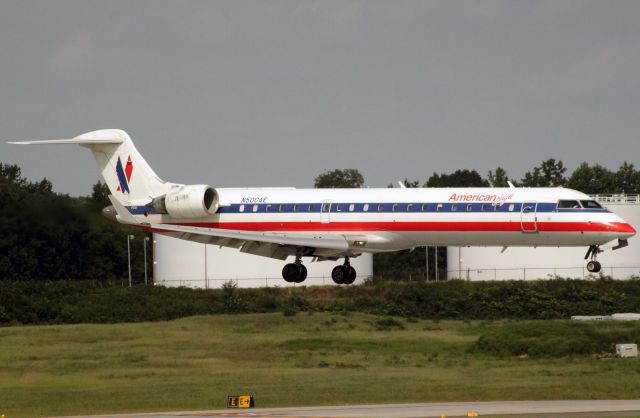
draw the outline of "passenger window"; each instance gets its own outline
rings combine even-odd
[[[271,204],[267,204],[265,210],[265,212],[270,212],[272,207],[272,205]]]
[[[377,208],[378,212],[382,212],[384,208],[384,204],[378,204]]]
[[[397,203],[392,205],[392,210],[393,212],[397,212],[398,208],[399,205]]]
[[[298,204],[294,204],[293,209],[294,212],[298,212],[299,206]]]
[[[409,212],[413,211],[413,207],[414,205],[410,203],[410,204],[407,205],[406,211]]]
[[[511,204],[509,204],[508,208],[509,212],[513,212],[515,208],[515,206],[512,202]]]
[[[427,206],[428,208],[427,204],[422,204],[421,209],[422,213],[423,212],[427,211]]]
[[[482,204],[481,207],[481,211],[483,212],[487,211],[487,204]]]
[[[322,206],[322,212],[329,212],[331,204],[329,203],[324,203]]]
[[[494,211],[499,211],[499,209],[501,206],[501,204],[499,203],[495,203],[493,207]]]
[[[239,211],[240,212],[244,212],[245,208],[245,206],[243,203],[241,206],[240,204]]]
[[[308,207],[308,212],[313,212],[314,210],[314,206],[313,204],[309,204]]]
[[[471,212],[473,207],[472,204],[467,204],[466,210],[468,211],[466,212]]]
[[[257,212],[258,210],[258,205],[256,204],[254,204],[252,210],[253,212]]]
[[[568,209],[581,208],[580,204],[575,200],[559,200],[557,206],[558,209]]]
[[[343,204],[337,204],[336,209],[337,212],[341,212],[343,208]]]
[[[349,212],[353,212],[355,210],[355,206],[354,204],[350,204],[349,207]]]
[[[437,203],[437,208],[435,209],[439,212],[443,210],[443,204],[439,203],[438,205]]]
[[[365,205],[364,203],[363,210],[365,212],[367,212],[369,209],[369,205],[367,202]]]
[[[457,205],[458,204],[454,203],[452,204],[451,205],[451,211],[453,212],[457,211]]]
[[[284,204],[280,204],[278,208],[279,213],[280,212],[283,212],[284,210]]]
[[[591,209],[602,209],[602,206],[597,202],[593,200],[581,200],[580,202],[584,208]]]

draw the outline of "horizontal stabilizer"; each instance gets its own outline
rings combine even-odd
[[[124,140],[120,138],[76,138],[74,139],[61,139],[51,140],[31,141],[9,142],[9,144],[24,145],[34,145],[57,144],[67,144],[90,145],[115,144],[121,144]]]

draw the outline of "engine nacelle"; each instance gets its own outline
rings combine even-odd
[[[194,218],[205,217],[215,213],[218,209],[219,205],[219,199],[217,191],[212,187],[205,185],[190,185],[183,186],[174,191],[169,192],[164,196],[154,199],[150,205],[159,213],[166,213],[177,218]]]

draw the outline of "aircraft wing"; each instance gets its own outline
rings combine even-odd
[[[159,232],[173,232],[190,234],[250,242],[250,241],[262,243],[275,244],[284,246],[307,247],[333,249],[340,251],[345,251],[349,248],[347,240],[341,236],[317,234],[302,234],[267,232],[260,232],[197,227],[172,224],[140,224]]]

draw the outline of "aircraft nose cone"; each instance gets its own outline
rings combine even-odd
[[[117,220],[116,217],[116,212],[115,208],[111,205],[102,209],[102,215],[108,219],[115,221]]]
[[[635,235],[636,235],[637,232],[629,223],[625,222],[618,222],[620,223],[616,223],[616,232],[619,234],[620,238],[625,238],[623,239],[629,238]]]

